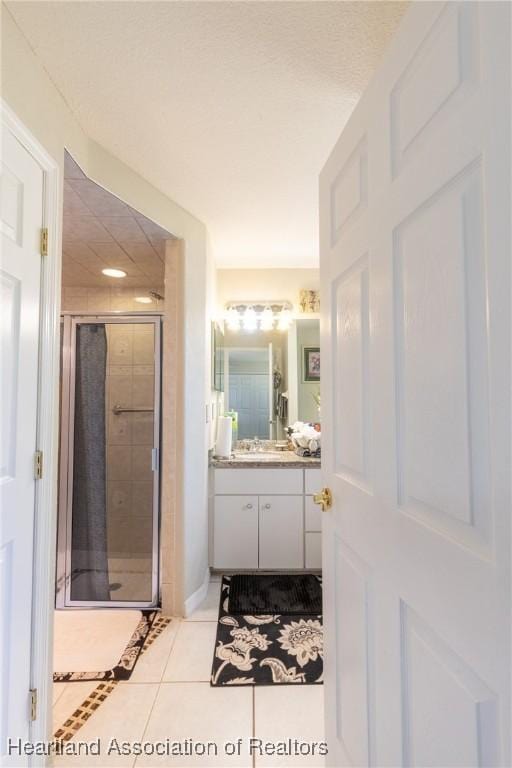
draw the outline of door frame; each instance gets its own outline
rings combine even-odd
[[[55,605],[58,609],[89,608],[133,608],[146,609],[158,606],[160,595],[160,513],[161,501],[160,478],[162,392],[161,378],[162,334],[162,312],[75,312],[65,311],[60,314],[64,323],[63,334],[62,367],[62,390],[60,428],[59,508],[57,527],[56,579],[57,585]],[[107,325],[144,323],[154,325],[154,400],[153,447],[152,462],[153,466],[152,539],[151,600],[111,600],[107,601],[83,600],[72,600],[70,593],[72,508],[73,467],[74,455],[74,426],[76,354],[76,331],[80,324],[102,324]]]
[[[2,98],[0,105],[2,122],[39,165],[43,173],[43,226],[48,229],[48,254],[41,257],[41,293],[39,327],[38,403],[37,418],[37,449],[43,452],[43,476],[35,484],[35,518],[34,537],[30,687],[37,690],[37,717],[30,725],[30,737],[33,742],[47,740],[51,731],[53,655],[53,617],[55,578],[55,556],[57,508],[59,332],[61,265],[60,249],[61,233],[60,220],[61,170],[58,162],[52,158]],[[31,765],[44,765],[45,757],[32,758]]]

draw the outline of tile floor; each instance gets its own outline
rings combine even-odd
[[[287,686],[211,688],[209,682],[216,630],[220,581],[212,581],[205,603],[187,620],[174,620],[140,659],[130,680],[119,684],[100,708],[79,731],[74,740],[85,742],[101,739],[103,752],[101,756],[61,756],[54,759],[55,766],[173,766],[183,768],[190,766],[242,766],[246,768],[293,766],[323,766],[323,757],[247,755],[248,739],[254,738],[273,743],[296,739],[302,742],[323,742],[323,686]],[[122,741],[162,742],[190,740],[211,753],[203,756],[129,756],[105,753],[111,739]],[[97,683],[69,683],[54,685],[54,723],[56,729],[92,691]],[[225,753],[225,743],[243,740],[242,754],[232,756]]]

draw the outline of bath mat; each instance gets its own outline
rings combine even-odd
[[[111,680],[98,683],[83,700],[78,707],[74,708],[62,723],[54,723],[56,728],[53,737],[56,742],[57,755],[60,743],[66,742],[75,737],[77,732],[97,711],[119,684],[121,680]],[[170,617],[163,616],[159,614],[155,619],[140,651],[140,657],[144,654],[158,638],[172,621]]]
[[[311,574],[236,574],[231,576],[229,599],[229,613],[234,614],[255,614],[306,615],[322,614],[322,590],[321,585],[317,577]]]
[[[117,680],[125,680],[129,679],[134,669],[145,641],[157,614],[156,610],[145,610],[143,611],[131,611],[130,614],[136,614],[138,620],[128,638],[124,648],[120,650],[117,660],[112,660],[111,668],[101,671],[63,670],[58,668],[54,673],[53,678],[54,682],[73,682]],[[101,634],[103,630],[105,640],[108,635],[108,620],[114,617],[107,614],[116,614],[123,609],[103,611],[99,636],[95,639],[95,643],[101,643]],[[55,666],[59,667],[58,649],[59,643],[66,645],[66,637],[62,639],[57,638]],[[82,623],[87,621],[87,614],[97,612],[80,611],[81,615],[78,620]],[[85,629],[83,637],[87,637],[88,633]],[[67,639],[73,638],[72,632]],[[72,617],[65,620],[72,621]],[[123,620],[127,617],[119,617]],[[76,627],[71,629],[76,631]]]
[[[233,576],[224,576],[222,581],[218,625],[212,668],[211,686],[239,685],[306,684],[321,684],[323,680],[323,629],[321,613],[310,614],[250,613],[235,614],[230,608],[230,593]],[[321,577],[315,577],[321,590]]]

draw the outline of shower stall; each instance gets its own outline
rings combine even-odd
[[[161,373],[161,317],[126,313],[122,315],[76,315],[63,313],[61,328],[61,403],[59,511],[56,574],[56,608],[94,607],[152,607],[159,603],[159,510],[160,492],[159,469]]]

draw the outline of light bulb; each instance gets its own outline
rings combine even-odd
[[[142,304],[150,304],[154,301],[148,296],[137,296],[136,298],[135,296],[135,301]]]
[[[257,314],[252,306],[248,306],[245,311],[243,317],[243,324],[244,330],[249,331],[253,331],[257,329],[258,321]]]
[[[283,308],[279,314],[278,323],[278,329],[282,331],[288,330],[291,323],[291,313],[289,309]]]
[[[260,326],[262,331],[268,331],[272,330],[274,322],[274,316],[271,307],[267,305],[264,309],[261,315]]]
[[[226,313],[226,320],[227,326],[230,331],[240,331],[240,316],[238,312],[235,307],[230,307]]]

